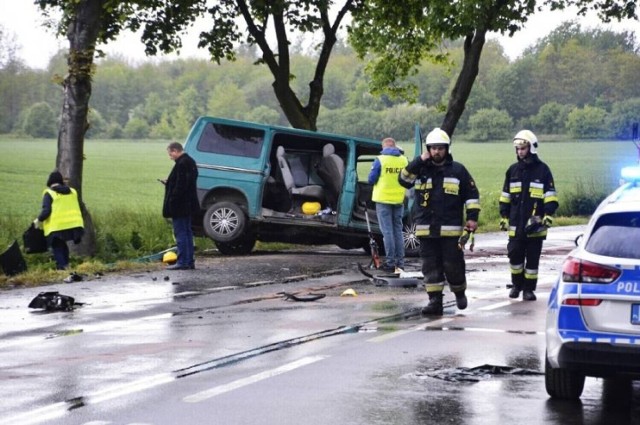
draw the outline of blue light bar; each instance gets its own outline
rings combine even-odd
[[[630,167],[626,167],[621,170],[621,176],[625,181],[632,182],[636,182],[640,181],[640,166],[628,166]]]

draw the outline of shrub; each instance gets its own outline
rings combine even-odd
[[[508,138],[512,135],[513,121],[507,112],[493,108],[488,109],[481,109],[469,118],[469,137],[477,141],[487,141],[493,139],[499,139]]]

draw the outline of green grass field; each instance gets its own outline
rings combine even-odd
[[[170,232],[170,228],[161,217],[163,186],[155,180],[166,177],[174,164],[166,154],[167,141],[86,141],[85,146],[85,163],[83,179],[83,196],[101,235],[113,234],[121,240],[129,237],[134,228],[145,227],[145,248],[150,249],[164,248],[167,242],[157,234]],[[3,189],[0,210],[4,229],[0,228],[0,247],[19,237],[14,229],[25,229],[39,212],[42,193],[49,173],[54,169],[57,147],[55,140],[30,140],[0,139],[0,148],[4,153],[0,158],[0,174]],[[555,178],[561,205],[560,214],[565,200],[579,191],[606,193],[618,185],[620,167],[637,163],[636,147],[630,142],[574,142],[542,142],[539,150],[541,158],[550,165]],[[497,203],[506,169],[516,158],[509,140],[501,143],[454,143],[452,151],[454,158],[464,164],[475,178],[480,189],[483,209],[480,224],[494,225],[497,218]],[[413,146],[406,142],[407,155],[412,156]],[[159,226],[162,231],[153,236],[154,228]]]

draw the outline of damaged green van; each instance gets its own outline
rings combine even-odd
[[[199,170],[198,185],[198,196],[201,208],[199,216],[194,218],[194,231],[200,236],[205,235],[212,239],[220,252],[229,255],[244,255],[251,252],[257,241],[290,243],[312,245],[334,244],[344,249],[370,249],[366,219],[368,214],[374,236],[382,247],[382,237],[376,220],[375,205],[371,202],[372,185],[368,184],[367,177],[373,161],[381,150],[380,142],[375,140],[211,117],[200,117],[191,129],[185,144],[185,150],[196,162]],[[419,247],[414,228],[410,220],[411,196],[406,196],[405,245],[409,255]],[[416,136],[416,152],[420,152],[420,139]]]

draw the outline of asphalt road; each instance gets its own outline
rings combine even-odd
[[[537,303],[508,300],[505,285],[509,277],[503,234],[479,235],[474,253],[467,252],[470,308],[458,312],[449,293],[445,298],[448,306],[443,318],[434,320],[417,314],[426,301],[424,289],[378,286],[359,272],[356,264],[367,264],[367,257],[357,252],[336,250],[329,247],[293,253],[259,253],[246,258],[199,255],[197,271],[152,271],[129,276],[112,276],[34,289],[18,289],[2,293],[0,323],[0,424],[284,424],[413,424],[436,423],[482,424],[505,423],[631,423],[638,418],[638,386],[624,387],[589,378],[580,404],[550,401],[544,390],[544,311],[549,288],[581,227],[554,229],[543,253]],[[83,304],[71,312],[47,313],[25,307],[33,296],[46,289],[70,295]],[[292,301],[284,292],[304,298],[312,293],[325,295],[317,301]],[[467,371],[482,365],[500,366],[492,373]],[[496,370],[513,372],[513,368],[525,374],[497,374]],[[353,289],[358,296],[340,296],[347,289]],[[409,267],[420,268],[416,258]]]

